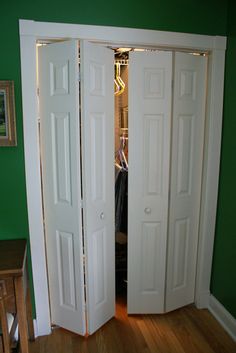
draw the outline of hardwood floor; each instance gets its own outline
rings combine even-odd
[[[52,335],[37,338],[35,342],[30,343],[30,353],[236,353],[236,344],[207,310],[198,310],[192,305],[164,315],[143,315],[127,316],[125,309],[125,300],[119,299],[117,306],[116,317],[110,321],[94,334],[85,338],[69,332],[60,328],[54,329]]]

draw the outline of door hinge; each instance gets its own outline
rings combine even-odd
[[[80,200],[80,207],[83,208],[84,208],[84,204],[83,200]]]
[[[81,80],[81,76],[79,71],[77,77],[79,83]]]

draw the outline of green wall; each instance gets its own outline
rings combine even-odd
[[[236,20],[236,5],[235,1],[230,1],[228,23],[228,38],[226,62],[225,83],[224,116],[221,166],[219,196],[218,199],[218,209],[216,231],[211,288],[212,293],[230,312],[236,319],[236,229],[235,225],[236,215]]]
[[[69,0],[65,1],[59,0],[41,0],[37,2],[26,0],[1,2],[0,9],[0,31],[2,35],[0,46],[0,80],[14,80],[15,84],[16,117],[17,125],[17,135],[18,143],[17,147],[0,147],[0,239],[23,237],[28,238],[28,229],[23,146],[22,108],[21,101],[20,60],[18,19],[29,19],[41,21],[90,24],[143,28],[214,35],[225,35],[227,31],[227,0],[148,0],[144,1],[130,0],[123,2],[118,2],[107,0],[75,1]],[[232,97],[226,97],[226,104],[225,108],[226,120],[224,128],[224,139],[221,178],[221,187],[217,229],[216,254],[214,260],[214,274],[212,284],[213,292],[231,312],[235,314],[235,307],[229,297],[228,286],[222,287],[218,284],[221,280],[222,266],[224,259],[220,253],[223,248],[226,258],[230,247],[234,229],[231,215],[236,210],[232,200],[232,195],[229,183],[233,177],[231,173],[233,161],[232,150],[235,146],[233,135],[233,123],[232,114],[235,108],[235,104]],[[228,279],[234,275],[232,259],[227,271]],[[231,74],[227,74],[228,79],[226,87],[229,92],[235,82],[229,78]],[[228,54],[228,66],[232,65],[232,57]],[[231,46],[235,53],[235,43],[232,38]],[[228,186],[222,187],[226,180]],[[228,212],[224,211],[225,205]]]

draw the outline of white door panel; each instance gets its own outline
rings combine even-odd
[[[168,244],[167,280],[166,303],[166,310],[169,311],[188,304],[194,301],[196,266],[198,235],[198,230],[201,190],[202,161],[203,155],[204,127],[205,110],[207,58],[183,53],[175,53],[175,60],[174,89],[173,112],[172,151],[171,174],[169,227]]]
[[[114,218],[114,89],[113,85],[114,69],[114,55],[112,50],[83,41],[80,48],[81,68],[81,89],[82,97],[81,101],[82,113],[82,135],[83,177],[84,221],[86,264],[86,270],[88,317],[88,330],[90,334],[99,328],[115,314],[115,241]]]
[[[46,244],[50,298],[51,315],[52,323],[77,333],[84,334],[86,330],[85,319],[84,287],[82,241],[82,227],[80,203],[81,197],[80,162],[79,92],[77,79],[78,75],[78,45],[76,40],[60,43],[52,44],[39,48],[39,78],[41,133],[42,170],[43,180],[44,209],[45,221]]]
[[[164,299],[165,281],[168,202],[170,144],[171,112],[172,52],[135,52],[130,54],[129,77],[129,163],[128,210],[129,214],[128,235],[128,313],[160,313],[164,311]]]

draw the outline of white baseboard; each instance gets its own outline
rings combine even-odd
[[[36,339],[39,335],[38,336],[38,331],[37,320],[35,319],[33,320],[34,332],[35,337]]]
[[[51,333],[51,326],[46,328],[45,327],[41,325],[41,328],[38,324],[37,319],[34,319],[33,322],[34,328],[35,338],[42,336],[50,335]]]
[[[213,295],[210,295],[208,308],[209,310],[217,320],[228,333],[233,339],[235,342],[236,340],[236,320],[225,308]]]
[[[195,300],[195,304],[198,309],[201,309],[208,308],[209,304],[210,291],[208,290],[209,291],[204,291],[200,293],[197,294],[199,295],[197,295]]]

